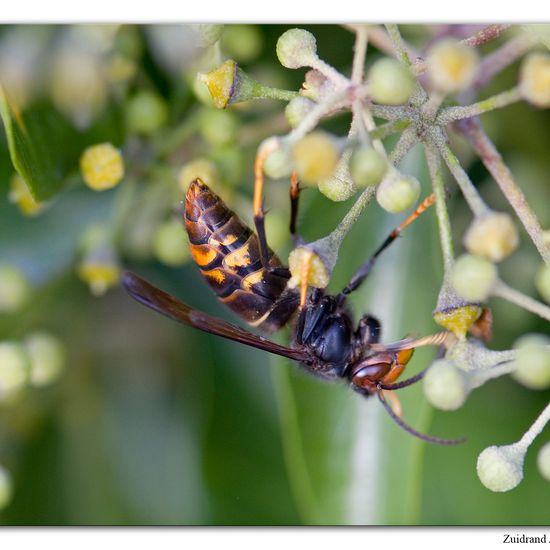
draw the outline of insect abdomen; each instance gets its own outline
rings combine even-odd
[[[203,276],[220,300],[248,323],[269,330],[274,330],[284,325],[297,307],[295,293],[285,292],[286,285],[290,275],[273,252],[269,249],[269,266],[278,270],[276,274],[262,267],[258,238],[201,180],[197,179],[191,183],[186,195],[184,220],[190,243],[191,253]]]

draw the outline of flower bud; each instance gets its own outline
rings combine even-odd
[[[308,98],[301,96],[297,96],[288,103],[285,109],[285,115],[289,124],[292,128],[296,128],[311,111],[315,107],[316,103]]]
[[[166,265],[173,267],[177,267],[183,265],[190,257],[190,253],[186,235],[184,230],[180,221],[175,219],[171,219],[160,224],[156,229],[153,242],[153,251],[158,260]]]
[[[415,80],[409,69],[397,60],[390,58],[384,58],[375,62],[368,72],[369,92],[371,98],[374,102],[382,104],[397,105],[403,104],[407,102],[413,91],[415,86]]]
[[[280,179],[289,177],[293,169],[293,159],[292,150],[285,144],[279,142],[279,146],[267,155],[264,161],[263,168],[265,175],[272,179]]]
[[[96,191],[100,191],[112,188],[118,184],[122,179],[124,175],[124,164],[122,156],[119,150],[109,143],[103,143],[86,148],[80,159],[80,167],[82,176],[87,186]]]
[[[224,32],[221,39],[223,50],[231,56],[243,63],[249,63],[255,60],[261,52],[263,44],[263,38],[259,29],[256,25],[244,24],[231,24],[225,26]]]
[[[144,135],[150,135],[156,132],[166,124],[168,117],[168,108],[163,98],[156,93],[148,91],[140,91],[129,99],[126,107],[128,124],[131,130]]]
[[[309,32],[302,29],[294,28],[287,31],[280,36],[277,43],[276,48],[277,57],[282,65],[287,68],[295,69],[306,66],[312,66],[318,58],[316,40],[314,36]]]
[[[29,369],[29,358],[21,344],[14,342],[6,342],[0,342],[0,402],[8,400],[20,392],[27,382]]]
[[[215,164],[206,158],[200,157],[185,164],[179,171],[177,178],[179,188],[186,193],[190,183],[196,179],[200,179],[209,187],[215,190],[219,185],[220,176],[217,168]]]
[[[335,88],[333,83],[324,75],[320,71],[313,69],[306,73],[304,82],[300,91],[300,95],[313,101],[318,103],[321,100],[328,95],[334,92]]]
[[[383,180],[378,187],[376,197],[379,205],[387,211],[393,213],[398,213],[409,208],[415,204],[420,194],[420,184],[418,180],[412,176],[403,174],[393,169]]]
[[[480,453],[477,463],[477,473],[480,480],[489,490],[496,492],[506,492],[516,487],[523,480],[523,473],[524,451],[513,444],[505,446],[491,446],[485,449]]]
[[[4,467],[0,465],[0,510],[4,509],[8,505],[11,500],[13,493],[13,484],[12,479],[10,474]]]
[[[485,300],[489,297],[491,290],[497,279],[498,275],[496,267],[488,260],[481,257],[468,254],[464,254],[458,259],[453,267],[451,275],[451,282],[454,288],[461,297],[472,302],[480,302]]]
[[[388,164],[385,158],[377,151],[373,147],[367,146],[362,146],[353,152],[350,162],[350,171],[354,182],[357,186],[364,187],[376,185],[382,180],[388,168]]]
[[[324,264],[318,255],[304,247],[299,247],[291,251],[288,259],[289,267],[291,274],[291,278],[288,283],[289,288],[294,288],[300,285],[302,281],[302,276],[304,264],[309,262],[309,268],[307,271],[307,285],[318,288],[326,288],[330,279],[330,275]]]
[[[215,147],[225,145],[232,142],[236,139],[238,128],[238,120],[236,116],[233,112],[205,107],[200,117],[199,131],[204,140],[210,145]]]
[[[546,52],[536,52],[530,54],[526,57],[521,65],[519,87],[521,94],[525,100],[537,107],[542,108],[546,108],[550,107],[550,55]]]
[[[435,407],[441,410],[456,410],[464,404],[468,394],[468,387],[466,375],[461,371],[451,362],[445,359],[441,359],[434,362],[427,371],[423,381],[423,386],[424,394],[429,402]]]
[[[547,442],[539,451],[537,457],[537,465],[540,473],[545,480],[550,481],[550,442]]]
[[[65,359],[65,355],[63,346],[57,337],[45,332],[35,332],[24,339],[24,347],[30,360],[30,384],[36,386],[44,386],[50,384],[58,378],[64,367]]]
[[[536,276],[535,281],[535,285],[537,290],[545,302],[550,303],[550,266],[547,264],[542,264],[539,269]]]
[[[36,201],[32,195],[27,185],[23,179],[19,174],[14,174],[10,180],[10,190],[8,196],[9,201],[17,205],[21,213],[27,216],[34,216],[40,213],[47,203]]]
[[[517,247],[519,243],[519,239],[516,227],[512,219],[507,213],[489,212],[489,213],[476,217],[466,232],[464,239],[464,244],[468,251],[475,255],[484,257],[493,262],[499,262],[511,254]]]
[[[540,334],[528,334],[518,339],[514,346],[517,352],[516,367],[512,374],[513,378],[525,386],[531,389],[545,389],[550,387],[550,338]]]
[[[356,188],[350,174],[349,164],[352,151],[348,148],[341,156],[332,175],[328,178],[318,181],[318,187],[321,193],[331,200],[337,202],[346,200],[356,192]]]
[[[471,85],[478,71],[479,57],[475,49],[452,38],[446,38],[437,42],[429,49],[426,60],[426,66],[428,75],[432,85],[435,89],[442,93],[447,94],[463,91]]]
[[[235,61],[230,59],[226,61],[212,71],[205,74],[199,73],[196,77],[206,85],[216,108],[223,109],[228,105],[252,99],[264,97],[265,87],[250,77],[239,67]]]
[[[30,296],[31,292],[31,287],[24,273],[18,268],[12,265],[0,265],[0,313],[9,313],[17,311],[26,303]]]
[[[319,131],[314,131],[298,141],[294,146],[293,150],[294,162],[295,168],[301,182],[305,184],[316,184],[321,180],[330,177],[334,171],[338,162],[339,152],[333,140],[327,132]]]

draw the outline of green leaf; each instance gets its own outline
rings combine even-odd
[[[50,105],[38,105],[21,112],[0,86],[0,112],[4,125],[11,159],[14,167],[26,183],[35,200],[44,201],[52,197],[63,187],[70,172],[77,168],[78,157],[81,149],[79,133]]]

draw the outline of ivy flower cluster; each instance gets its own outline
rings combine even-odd
[[[523,100],[538,108],[550,107],[550,53],[538,50],[538,34],[529,26],[484,58],[477,47],[507,33],[507,25],[491,25],[463,40],[448,37],[437,40],[424,52],[416,52],[402,37],[397,24],[380,27],[356,24],[348,27],[356,35],[351,76],[344,75],[318,56],[315,35],[297,27],[280,35],[275,53],[283,66],[290,69],[308,68],[302,87],[296,92],[267,88],[253,80],[231,59],[198,78],[207,85],[215,105],[221,109],[250,99],[275,98],[288,102],[284,112],[291,130],[287,134],[271,136],[260,144],[256,160],[270,179],[287,178],[293,170],[304,185],[315,186],[332,201],[343,201],[360,192],[353,206],[335,230],[322,239],[301,245],[290,253],[291,285],[303,284],[301,277],[307,277],[307,286],[327,287],[344,236],[373,198],[390,214],[410,209],[420,197],[420,184],[414,175],[403,172],[399,163],[415,144],[423,146],[436,201],[444,274],[438,300],[433,315],[435,321],[454,335],[447,342],[444,358],[436,360],[424,376],[424,393],[432,405],[443,410],[455,410],[462,406],[470,393],[490,379],[507,374],[530,389],[550,388],[550,341],[543,335],[528,334],[518,340],[511,350],[495,351],[488,349],[480,337],[487,336],[490,312],[483,304],[491,297],[503,298],[550,322],[550,285],[550,239],[482,125],[479,115]],[[481,482],[492,491],[508,491],[517,485],[523,477],[522,464],[527,448],[549,419],[550,404],[516,444],[490,447],[480,454],[477,469]],[[542,258],[534,283],[542,302],[509,287],[499,275],[498,264],[515,252],[519,243],[518,220]],[[449,132],[463,135],[481,160],[514,210],[515,216],[494,210],[485,202],[449,144]],[[456,258],[444,187],[444,166],[450,172],[474,216],[462,240],[467,253]],[[470,102],[494,75],[518,59],[522,59],[516,86],[483,100]],[[320,129],[321,120],[347,110],[353,116],[347,136],[337,136]],[[540,451],[538,463],[542,475],[548,479],[550,453],[547,446]],[[369,41],[388,55],[369,63],[366,55]],[[388,151],[385,138],[400,133],[396,145]]]

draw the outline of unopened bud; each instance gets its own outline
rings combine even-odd
[[[325,132],[321,131],[314,131],[298,141],[294,146],[293,152],[295,168],[300,179],[305,184],[316,184],[321,180],[330,177],[334,171],[338,162],[339,152],[331,136]]]
[[[460,296],[469,301],[474,302],[480,302],[487,299],[497,279],[498,275],[496,267],[488,260],[481,257],[468,254],[465,254],[458,258],[452,270],[451,277],[451,281],[454,288]]]
[[[402,212],[415,204],[420,194],[420,184],[418,180],[412,176],[403,174],[393,169],[383,180],[378,187],[376,197],[380,206],[389,212],[394,213]]]
[[[505,446],[491,446],[487,448],[479,455],[477,463],[477,470],[478,476],[483,485],[492,491],[497,492],[506,492],[514,488],[522,481],[523,477],[524,450],[514,445],[509,445]]]
[[[537,290],[545,302],[550,303],[550,265],[546,264],[542,264],[539,269],[536,275],[535,281],[535,285]]]
[[[528,334],[518,339],[514,346],[517,352],[516,363],[516,368],[512,374],[513,378],[525,386],[531,389],[545,389],[550,387],[550,338],[544,335],[538,334]]]
[[[464,404],[468,394],[468,386],[465,373],[460,370],[451,362],[445,359],[441,359],[434,362],[427,371],[423,381],[423,387],[424,393],[428,401],[435,407],[442,410],[456,410]]]
[[[289,124],[292,128],[296,128],[311,111],[315,107],[316,103],[308,98],[301,96],[297,96],[288,103],[285,109],[285,115]]]
[[[430,80],[434,88],[440,92],[446,94],[459,92],[464,90],[471,85],[477,74],[479,62],[479,57],[477,52],[474,48],[460,42],[453,38],[445,38],[434,44],[429,50],[426,59],[427,72]]]
[[[173,267],[177,267],[183,265],[190,257],[189,245],[183,228],[181,222],[175,219],[171,219],[160,224],[156,229],[153,241],[153,251],[158,260],[167,265]]]
[[[516,227],[511,217],[507,213],[489,212],[489,213],[476,217],[466,232],[464,239],[464,244],[468,251],[475,255],[484,257],[493,262],[499,262],[511,254],[517,247],[519,243],[519,239]]]
[[[530,103],[539,108],[546,108],[550,107],[550,55],[546,52],[536,52],[528,55],[521,65],[519,86],[522,96]]]
[[[82,176],[86,184],[92,189],[96,191],[102,191],[116,186],[122,179],[124,175],[124,164],[122,156],[119,150],[109,143],[104,143],[89,147],[84,151],[80,159],[80,167]]]
[[[302,29],[295,28],[287,31],[279,37],[276,48],[277,57],[282,65],[287,68],[295,69],[306,66],[312,66],[318,58],[317,53],[317,46],[315,37],[309,32]]]
[[[380,104],[397,105],[403,104],[407,102],[413,91],[415,86],[415,80],[409,69],[397,60],[390,58],[384,58],[375,62],[368,72],[367,76],[369,84],[369,94],[373,101]]]
[[[350,171],[354,182],[357,186],[364,187],[376,185],[381,181],[388,169],[388,164],[385,158],[377,151],[373,147],[367,146],[363,146],[354,151],[351,157],[350,164]]]
[[[547,442],[539,451],[537,457],[537,465],[540,473],[545,480],[550,481],[550,442]]]

